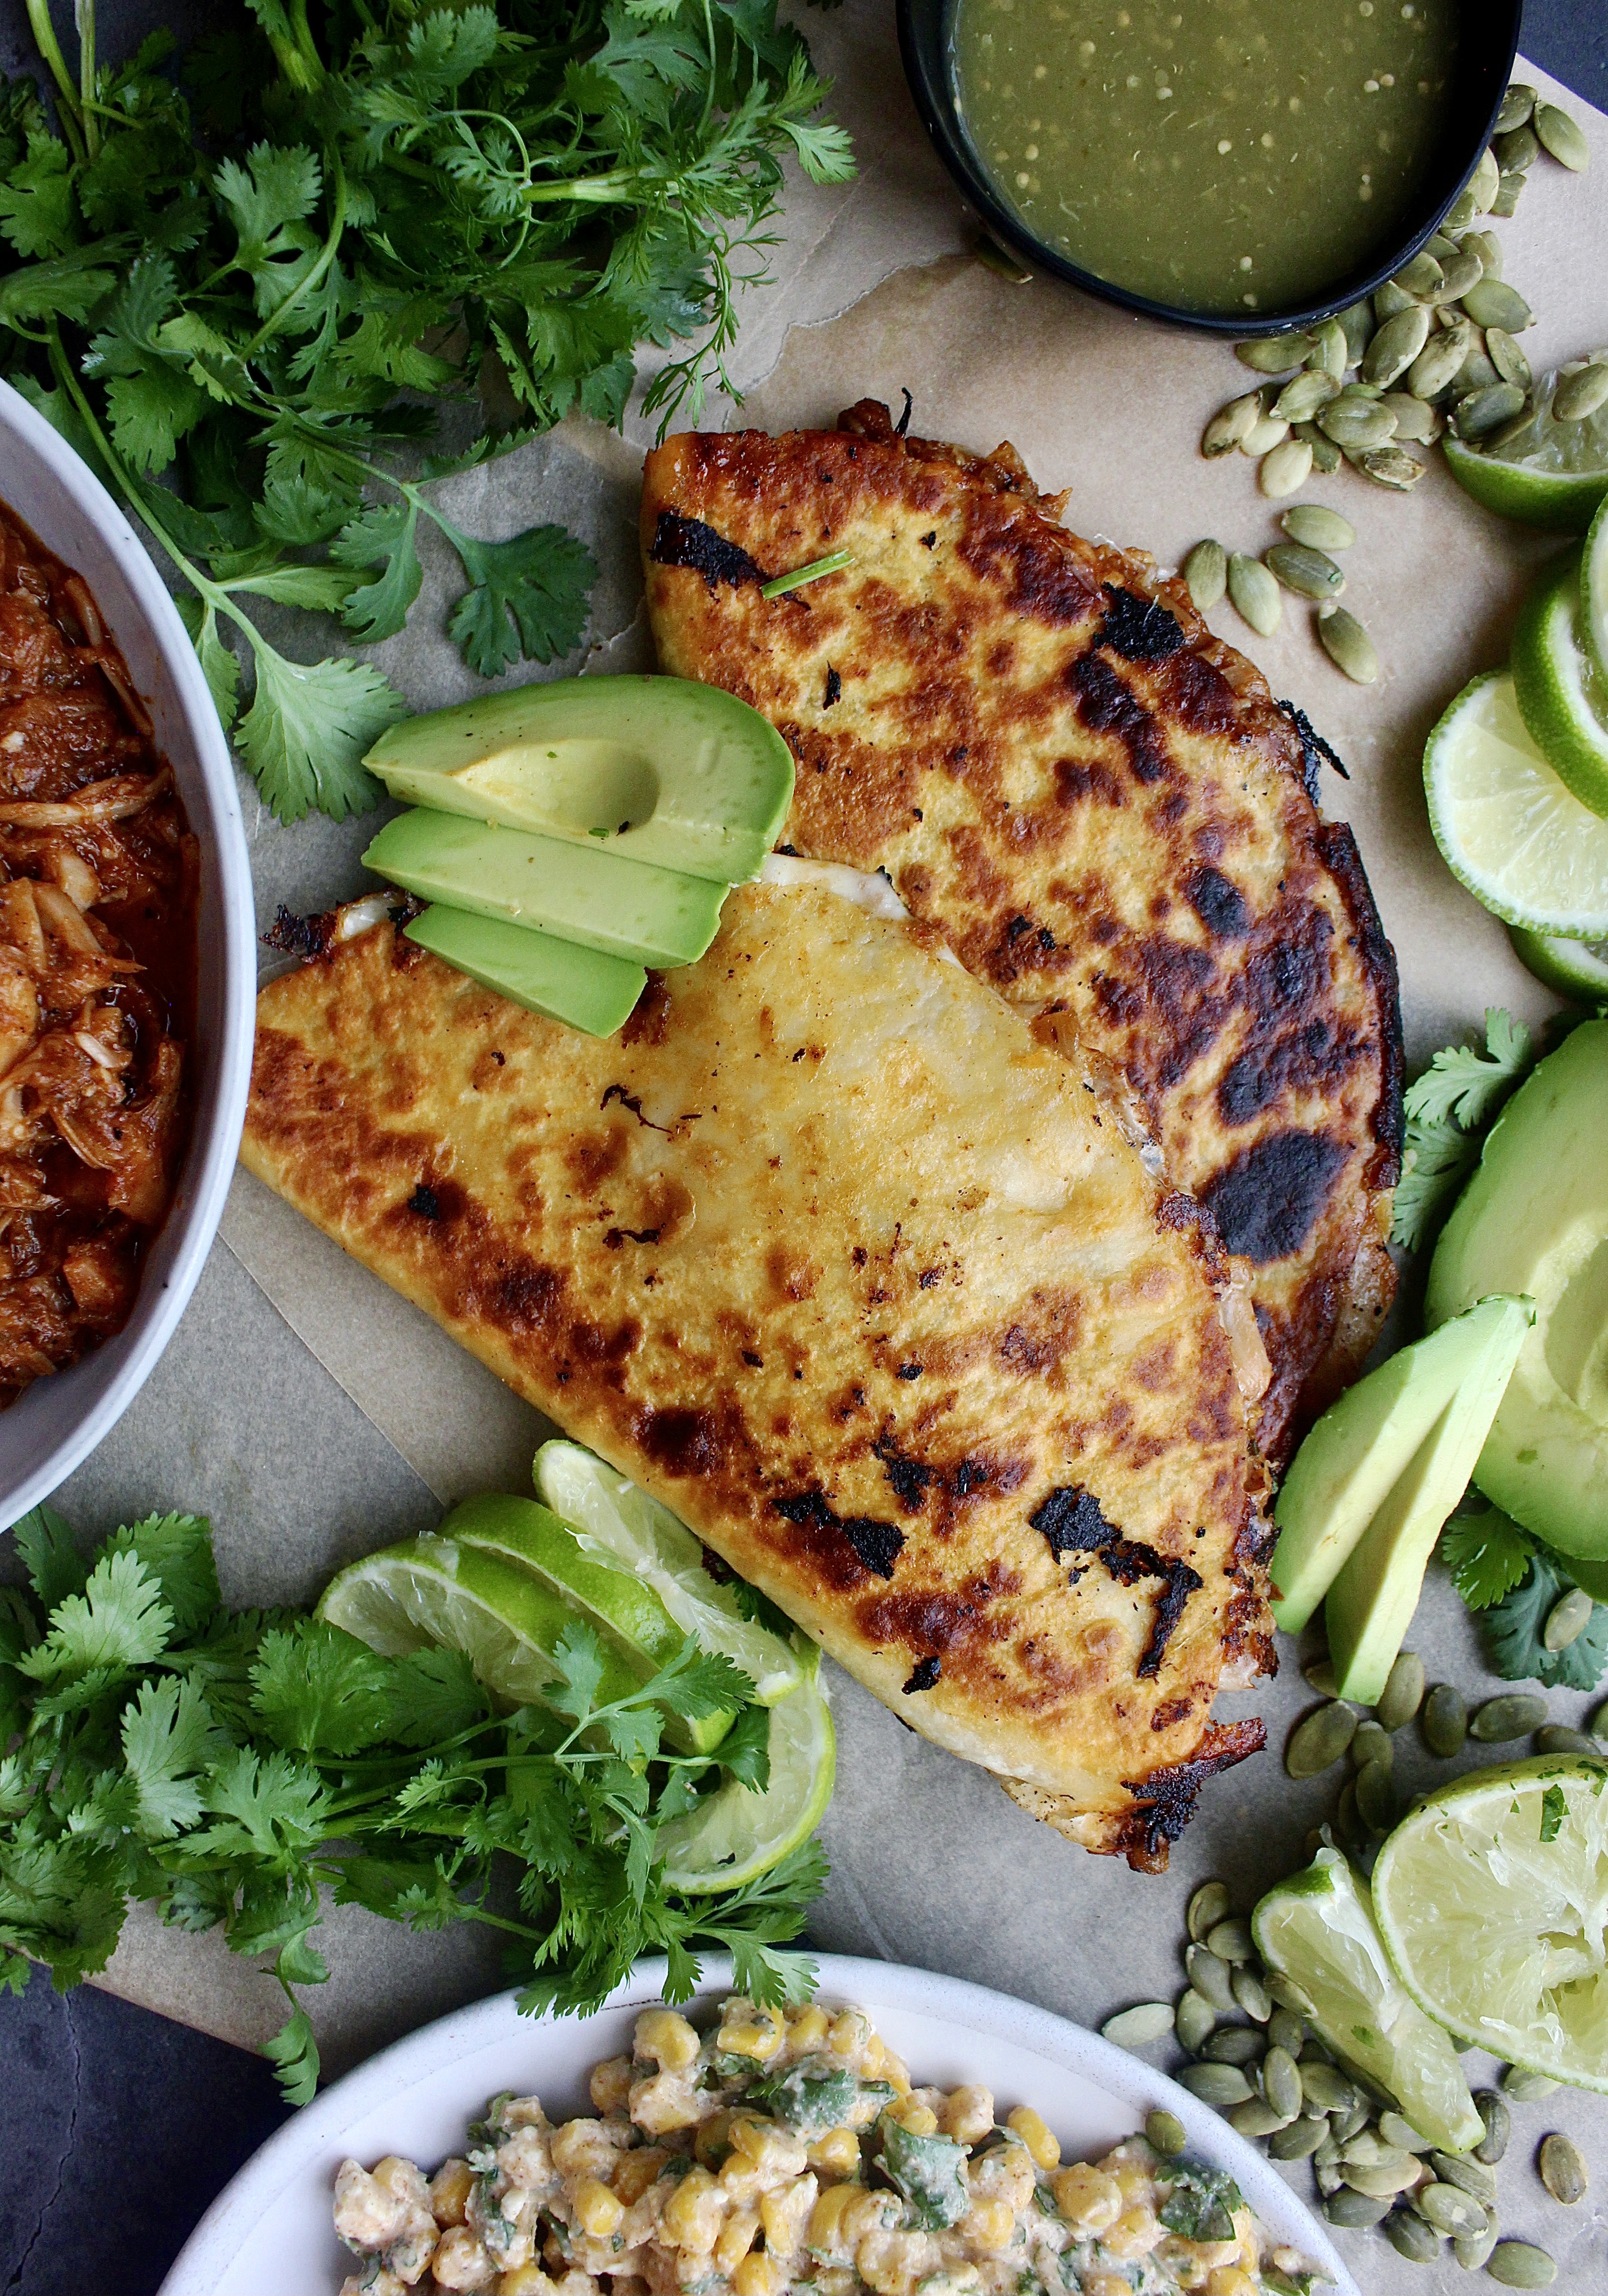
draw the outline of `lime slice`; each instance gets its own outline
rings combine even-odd
[[[1446,2151],[1461,2152],[1481,2141],[1484,2129],[1449,2038],[1404,1988],[1391,1964],[1363,1882],[1339,1852],[1323,1849],[1309,1868],[1265,1894],[1251,1916],[1254,1939],[1265,1963],[1287,1977],[1303,1996],[1302,2013],[1322,2038],[1348,2066],[1391,2093],[1412,2127]]]
[[[759,1793],[731,1779],[686,1816],[668,1822],[657,1831],[657,1849],[665,1861],[667,1884],[685,1894],[698,1895],[735,1889],[764,1874],[808,1839],[820,1823],[832,1796],[835,1772],[835,1734],[825,1693],[811,1674],[770,1708],[768,1734],[769,1784]]]
[[[1456,698],[1431,734],[1424,754],[1424,777],[1432,827],[1447,864],[1460,882],[1504,922],[1539,933],[1590,940],[1608,935],[1608,825],[1571,792],[1537,749],[1520,714],[1512,677],[1497,672],[1475,679]]]
[[[538,1582],[595,1629],[605,1644],[619,1651],[639,1682],[678,1654],[689,1641],[650,1586],[632,1573],[586,1549],[578,1535],[543,1505],[504,1494],[486,1493],[469,1499],[452,1511],[440,1527],[440,1535],[469,1550],[498,1557],[533,1574]],[[729,1730],[734,1715],[730,1710],[693,1722],[671,1713],[667,1733],[673,1743],[694,1752],[712,1752]]]
[[[537,1488],[551,1510],[579,1535],[581,1546],[634,1573],[653,1592],[677,1626],[708,1648],[726,1654],[754,1682],[757,1702],[770,1706],[798,1686],[804,1668],[799,1655],[781,1636],[742,1615],[731,1588],[712,1578],[705,1566],[701,1545],[670,1511],[582,1447],[555,1439],[538,1448],[533,1466]]]
[[[1576,424],[1555,422],[1549,409],[1558,376],[1555,372],[1542,376],[1535,390],[1536,413],[1523,429],[1510,435],[1497,451],[1468,446],[1448,434],[1442,442],[1447,462],[1458,483],[1481,505],[1517,522],[1576,534],[1584,532],[1608,491],[1608,409]]]
[[[1416,2003],[1453,2033],[1519,2066],[1580,2087],[1608,2092],[1608,1941],[1604,1919],[1608,1857],[1608,1762],[1571,1755],[1494,1765],[1475,1771],[1416,1805],[1381,1849],[1372,1884],[1378,1919],[1393,1965]]]
[[[1567,998],[1589,1008],[1608,1006],[1608,939],[1580,940],[1538,934],[1510,925],[1509,937],[1516,955],[1535,977]]]
[[[1580,552],[1571,551],[1541,579],[1527,602],[1514,632],[1511,668],[1522,716],[1535,742],[1572,793],[1599,816],[1608,816],[1608,695],[1584,639]]]
[[[468,1658],[478,1678],[497,1696],[519,1705],[538,1701],[558,1672],[550,1654],[577,1613],[521,1565],[440,1538],[423,1538],[383,1549],[348,1567],[329,1584],[316,1613],[385,1655],[401,1655],[435,1644],[459,1650]],[[618,1653],[605,1649],[604,1673],[597,1693],[599,1702],[627,1696],[639,1685],[640,1677]]]
[[[1608,496],[1594,516],[1587,538],[1582,560],[1581,594],[1586,641],[1599,678],[1608,679]]]

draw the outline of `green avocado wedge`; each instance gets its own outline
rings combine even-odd
[[[727,885],[660,868],[612,853],[485,825],[461,816],[419,808],[397,816],[378,833],[363,856],[365,866],[422,898],[649,966],[675,967],[696,961],[714,939]]]
[[[1424,1314],[1432,1328],[1457,1316],[1473,1299],[1497,1288],[1530,1294],[1538,1310],[1474,1472],[1479,1488],[1524,1528],[1566,1558],[1608,1562],[1608,1020],[1580,1022],[1511,1098],[1487,1140],[1481,1162],[1443,1229],[1430,1272]]]
[[[1376,1705],[1418,1604],[1425,1570],[1441,1529],[1465,1490],[1534,1316],[1530,1301],[1512,1298],[1481,1302],[1481,1308],[1497,1310],[1480,1356],[1372,1519],[1330,1587],[1325,1602],[1325,1624],[1339,1697]]]
[[[725,884],[754,875],[782,830],[792,800],[795,767],[785,741],[757,710],[719,688],[664,676],[607,676],[537,683],[402,723],[388,730],[365,760],[397,799],[505,828],[578,844]]]
[[[435,955],[459,972],[524,1008],[595,1037],[611,1036],[631,1013],[646,983],[646,972],[640,964],[504,922],[435,903],[404,929],[406,938]]]
[[[1507,1320],[1507,1302],[1488,1299],[1442,1330],[1402,1349],[1349,1390],[1308,1433],[1283,1481],[1275,1513],[1280,1535],[1271,1564],[1274,1616],[1284,1632],[1298,1633],[1309,1620],[1348,1559],[1465,1381],[1474,1374],[1491,1337]],[[1448,1503],[1448,1513],[1461,1495],[1461,1486]]]

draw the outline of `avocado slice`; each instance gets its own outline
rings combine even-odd
[[[1486,1142],[1481,1160],[1442,1232],[1431,1268],[1424,1313],[1431,1326],[1456,1316],[1471,1299],[1495,1289],[1530,1293],[1537,1314],[1474,1472],[1479,1489],[1531,1533],[1567,1557],[1608,1561],[1608,1020],[1581,1022],[1513,1096]]]
[[[1442,1527],[1462,1497],[1530,1326],[1533,1310],[1527,1300],[1510,1298],[1481,1303],[1498,1311],[1473,1366],[1398,1478],[1329,1587],[1325,1619],[1339,1695],[1371,1706],[1377,1702],[1419,1602],[1424,1572]]]
[[[438,904],[431,906],[405,928],[405,936],[485,987],[539,1014],[598,1037],[613,1034],[631,1013],[645,985],[646,972],[642,964],[521,926]]]
[[[1488,1343],[1505,1318],[1505,1301],[1484,1300],[1439,1332],[1399,1351],[1344,1393],[1309,1431],[1284,1478],[1274,1513],[1280,1534],[1270,1568],[1275,1620],[1281,1628],[1294,1634],[1306,1625],[1359,1539],[1464,1381],[1473,1374]]]
[[[442,813],[417,808],[397,817],[380,832],[362,857],[365,866],[423,898],[647,965],[674,967],[695,961],[714,939],[727,886],[543,837],[529,836]]]
[[[398,799],[508,828],[606,850],[718,882],[742,882],[755,873],[783,827],[792,800],[795,767],[786,742],[759,712],[720,688],[670,677],[619,675],[537,683],[404,722],[386,731],[365,760]]]

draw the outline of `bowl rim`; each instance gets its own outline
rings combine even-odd
[[[1336,2296],[1361,2296],[1357,2283],[1315,2213],[1269,2160],[1217,2112],[1142,2060],[1055,2013],[965,1980],[891,1962],[823,1952],[816,1956],[819,1995],[857,2003],[875,2019],[883,2011],[922,2016],[1012,2045],[1096,2087],[1141,2121],[1149,2110],[1163,2107],[1182,2120],[1190,2149],[1230,2171],[1256,2214],[1324,2269]],[[517,2014],[518,1992],[510,1989],[449,2013],[405,2036],[322,2090],[267,2140],[212,2202],[162,2282],[158,2296],[212,2296],[250,2243],[265,2214],[295,2185],[316,2177],[320,2206],[329,2208],[327,2175],[347,2132],[369,2113],[424,2085],[447,2079],[494,2043],[516,2033],[529,2036],[532,2089],[543,2085],[539,2054],[545,2035],[576,2033],[591,2020],[550,2013],[529,2019]],[[661,1957],[641,1960],[595,2014],[662,2005],[668,1964]],[[695,2010],[735,1989],[730,1957],[708,1955],[687,2009]],[[472,2115],[484,2100],[478,2094],[465,2109]]]
[[[1491,0],[1494,9],[1506,4],[1507,26],[1493,53],[1506,53],[1493,102],[1465,166],[1436,208],[1383,258],[1347,283],[1345,289],[1312,303],[1273,312],[1210,313],[1169,305],[1089,272],[1038,239],[1005,204],[973,160],[960,123],[946,71],[931,70],[924,35],[935,23],[939,42],[956,0],[897,0],[897,28],[905,75],[924,130],[951,179],[994,238],[1029,267],[1053,276],[1124,311],[1195,332],[1237,339],[1260,338],[1317,325],[1370,295],[1423,247],[1470,181],[1490,139],[1517,55],[1523,12],[1522,0]]]
[[[147,1266],[124,1332],[133,1334],[126,1351],[71,1432],[43,1462],[0,1497],[0,1522],[10,1524],[51,1494],[109,1433],[152,1372],[193,1293],[220,1225],[243,1126],[254,1037],[256,980],[254,896],[238,784],[227,742],[192,641],[148,551],[119,504],[73,447],[20,392],[0,379],[0,435],[32,453],[99,536],[133,594],[169,676],[207,801],[208,818],[192,825],[214,846],[220,912],[216,947],[222,963],[218,1040],[209,1047],[211,1073],[196,1097],[192,1134],[167,1221],[180,1229],[176,1246],[156,1284]],[[69,1376],[89,1372],[122,1332],[71,1365]]]

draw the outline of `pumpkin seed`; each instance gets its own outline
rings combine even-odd
[[[1484,276],[1500,279],[1503,275],[1503,258],[1500,242],[1494,233],[1482,229],[1466,234],[1463,245],[1480,255]]]
[[[1591,364],[1560,381],[1554,393],[1552,411],[1557,421],[1579,422],[1596,412],[1608,399],[1608,365]]]
[[[1551,156],[1574,173],[1587,170],[1589,153],[1587,137],[1573,117],[1556,105],[1538,102],[1533,114],[1533,133]]]
[[[1473,2148],[1473,2157],[1489,2166],[1495,2166],[1503,2158],[1508,2144],[1511,2128],[1511,2117],[1505,2102],[1497,2091],[1483,2089],[1474,2093],[1473,2102],[1484,2125],[1485,2135],[1480,2144]]]
[[[1263,559],[1284,587],[1307,598],[1322,599],[1339,595],[1345,589],[1345,577],[1340,567],[1323,552],[1293,542],[1272,546]]]
[[[1548,2252],[1536,2244],[1514,2241],[1501,2241],[1494,2247],[1485,2266],[1486,2272],[1500,2284],[1521,2289],[1536,2289],[1550,2285],[1556,2279],[1557,2266]]]
[[[1461,1751],[1468,1733],[1467,1705],[1459,1691],[1452,1685],[1441,1683],[1430,1691],[1422,1710],[1422,1726],[1429,1750],[1442,1759],[1452,1759]]]
[[[1229,1966],[1202,1944],[1192,1942],[1185,1953],[1185,1964],[1191,1984],[1215,2010],[1225,2013],[1231,2013],[1235,2006],[1231,1988]]]
[[[1501,2077],[1501,2086],[1505,2096],[1520,2103],[1539,2101],[1555,2093],[1562,2084],[1550,2076],[1509,2065]]]
[[[1239,442],[1239,452],[1251,458],[1259,459],[1287,439],[1290,428],[1286,422],[1268,415],[1260,415]]]
[[[1488,2228],[1488,2213],[1476,2199],[1449,2183],[1437,2182],[1420,2187],[1414,2195],[1414,2206],[1437,2231],[1446,2235],[1474,2236]]]
[[[1474,2237],[1455,2239],[1452,2244],[1454,2255],[1458,2265],[1466,2271],[1476,2271],[1483,2268],[1496,2245],[1498,2229],[1492,2220],[1484,2234]]]
[[[1363,2168],[1407,2165],[1407,2156],[1404,2153],[1395,2158],[1393,2149],[1384,2144],[1375,2128],[1366,2125],[1339,2146],[1340,2165]]]
[[[1247,2068],[1263,2056],[1266,2046],[1263,2035],[1254,2028],[1238,2025],[1218,2028],[1205,2041],[1200,2053],[1203,2061]]]
[[[1433,398],[1455,379],[1473,347],[1473,330],[1465,321],[1433,334],[1407,373],[1407,390],[1421,401]]]
[[[1259,474],[1259,486],[1264,496],[1276,500],[1298,491],[1310,477],[1314,459],[1312,448],[1302,439],[1289,437],[1271,449],[1262,460]]]
[[[1386,390],[1407,370],[1425,345],[1430,329],[1429,313],[1418,305],[1397,312],[1376,331],[1362,360],[1362,379]]]
[[[1453,218],[1463,195],[1443,220],[1442,226],[1435,231],[1424,243],[1423,250],[1431,254],[1444,266],[1447,258],[1457,251],[1458,241],[1450,234],[1461,227]],[[1472,221],[1472,212],[1466,219]]]
[[[1272,2016],[1273,2005],[1262,1978],[1248,1964],[1233,1969],[1231,1982],[1236,2003],[1258,2024],[1267,2024]]]
[[[1344,2189],[1334,2193],[1325,2203],[1325,2214],[1330,2222],[1342,2227],[1359,2229],[1376,2226],[1390,2213],[1392,2204],[1391,2199],[1375,2199],[1350,2189]]]
[[[1275,2002],[1303,2018],[1312,2013],[1312,2004],[1300,1987],[1284,1972],[1268,1972],[1265,1980],[1270,1997]]]
[[[1387,1734],[1402,1728],[1416,1716],[1423,1703],[1425,1687],[1425,1669],[1422,1658],[1414,1652],[1403,1650],[1394,1661],[1374,1710],[1375,1720]]]
[[[1338,315],[1337,323],[1344,332],[1347,351],[1347,368],[1358,365],[1376,324],[1374,307],[1369,299],[1364,298]]]
[[[1292,435],[1303,439],[1312,449],[1314,470],[1323,475],[1331,475],[1339,469],[1341,460],[1341,453],[1333,442],[1317,430],[1315,423],[1302,422],[1292,427]]]
[[[1381,387],[1363,381],[1360,377],[1354,377],[1344,385],[1342,398],[1349,402],[1358,402],[1369,405],[1376,403],[1383,394]]]
[[[1183,2152],[1187,2144],[1187,2134],[1183,2123],[1177,2116],[1163,2109],[1156,2108],[1148,2112],[1144,2126],[1146,2137],[1155,2151],[1165,2158],[1172,2158]]]
[[[1265,374],[1284,374],[1303,365],[1316,348],[1314,338],[1309,333],[1296,332],[1277,336],[1241,341],[1235,345],[1235,356],[1252,371]]]
[[[1333,1661],[1326,1652],[1308,1661],[1301,1669],[1303,1678],[1311,1688],[1327,1699],[1333,1699],[1337,1693],[1337,1681]],[[1281,524],[1295,539],[1311,541],[1314,537],[1297,532],[1292,521],[1298,519],[1304,520],[1319,506],[1298,504],[1282,514]],[[1608,1726],[1608,1704],[1603,1710],[1604,1724]],[[1323,512],[1324,517],[1337,517],[1337,513]],[[1315,547],[1337,546],[1316,543]]]
[[[1459,302],[1484,276],[1484,266],[1478,251],[1464,247],[1442,262],[1442,281],[1436,300],[1440,303],[1447,304]]]
[[[1366,2097],[1360,2096],[1349,2112],[1336,2116],[1332,2123],[1338,2143],[1343,2145],[1354,2138],[1367,2127],[1373,2109]]]
[[[1227,555],[1220,544],[1209,537],[1195,545],[1185,560],[1183,570],[1186,587],[1196,611],[1204,614],[1219,603],[1226,593]]]
[[[1280,525],[1295,543],[1328,553],[1350,547],[1356,540],[1354,529],[1341,514],[1325,505],[1309,503],[1292,505],[1281,515]],[[1333,1695],[1334,1679],[1333,1662],[1326,1656],[1302,1669],[1303,1676],[1312,1686]],[[1327,1678],[1323,1684],[1315,1679],[1315,1674],[1321,1669]]]
[[[1379,2134],[1383,2141],[1398,2149],[1414,2153],[1422,2153],[1430,2151],[1430,2141],[1420,2134],[1399,2112],[1388,2109],[1380,2115]]]
[[[1315,332],[1315,348],[1311,361],[1312,370],[1324,372],[1337,381],[1342,379],[1351,363],[1345,328],[1338,318],[1330,318],[1323,323]]]
[[[1267,2137],[1289,2126],[1294,2116],[1281,2113],[1263,2099],[1254,2097],[1245,2103],[1233,2108],[1227,2115],[1231,2126],[1241,2135],[1255,2137]]]
[[[1397,1804],[1389,1765],[1374,1760],[1356,1775],[1355,1786],[1358,1815],[1372,1833],[1382,1834],[1390,1831],[1396,1822]]]
[[[1497,113],[1494,133],[1507,133],[1528,123],[1530,119],[1538,98],[1538,91],[1529,84],[1513,83],[1506,89]]]
[[[1446,235],[1463,233],[1473,224],[1479,210],[1477,197],[1472,180],[1455,201],[1444,218],[1440,232],[1435,235],[1438,239]]]
[[[1216,2026],[1216,2016],[1210,2002],[1191,1986],[1181,1995],[1174,2011],[1174,2030],[1180,2046],[1193,2054],[1200,2049]]]
[[[1481,1743],[1501,1743],[1528,1734],[1546,1723],[1547,1713],[1546,1700],[1535,1694],[1508,1693],[1487,1701],[1477,1710],[1469,1724],[1469,1734]]]
[[[1481,327],[1499,326],[1511,334],[1518,334],[1533,323],[1533,316],[1530,306],[1517,290],[1504,280],[1483,278],[1462,299],[1466,316]]]
[[[1343,397],[1326,407],[1317,418],[1318,429],[1345,452],[1386,447],[1395,436],[1396,416],[1379,404]]]
[[[1590,1624],[1595,1606],[1591,1596],[1578,1587],[1569,1590],[1549,1611],[1545,1624],[1542,1637],[1545,1648],[1550,1652],[1559,1652],[1571,1646]],[[1602,398],[1608,398],[1608,367],[1600,371],[1603,380]]]
[[[1298,2055],[1305,2038],[1305,2029],[1300,2015],[1281,2005],[1272,2008],[1267,2028],[1270,2049],[1276,2046],[1294,2057]]]
[[[1496,155],[1489,148],[1481,155],[1470,179],[1469,188],[1473,193],[1477,213],[1486,213],[1492,209],[1500,184],[1500,166]]]
[[[1398,420],[1394,443],[1432,443],[1439,438],[1444,427],[1443,419],[1437,410],[1407,391],[1387,393],[1381,403]]]
[[[1510,218],[1514,213],[1526,180],[1522,172],[1503,172],[1499,178],[1498,189],[1488,212],[1493,216],[1504,219]]]
[[[1438,2259],[1440,2251],[1440,2239],[1425,2221],[1410,2210],[1394,2210],[1383,2221],[1384,2234],[1398,2253],[1408,2260],[1419,2263],[1433,2263]]]
[[[1314,2174],[1319,2191],[1326,2197],[1338,2194],[1342,2189],[1342,2181],[1339,2169],[1325,2163],[1318,2156],[1314,2156]]]
[[[1354,1767],[1359,1771],[1371,1762],[1378,1760],[1390,1764],[1393,1758],[1393,1746],[1389,1734],[1374,1716],[1366,1716],[1359,1723],[1350,1750]]]
[[[1524,402],[1524,392],[1515,384],[1500,381],[1473,391],[1456,401],[1450,418],[1451,425],[1459,439],[1466,442],[1477,441],[1489,436],[1520,413]]]
[[[1486,352],[1481,336],[1474,334],[1469,354],[1454,379],[1447,395],[1455,402],[1478,390],[1490,388],[1502,380],[1494,364]]]
[[[1228,594],[1237,612],[1259,635],[1269,637],[1277,627],[1283,613],[1277,582],[1259,560],[1243,553],[1235,553],[1229,557],[1227,573]]]
[[[1227,1886],[1216,1880],[1202,1883],[1190,1898],[1186,1915],[1186,1925],[1190,1939],[1202,1943],[1210,1931],[1226,1918],[1229,1911],[1230,1895]]]
[[[1268,2051],[1262,2063],[1262,2088],[1268,2102],[1287,2120],[1293,2119],[1301,2110],[1305,2096],[1301,2075],[1294,2059],[1284,2048],[1273,2048]]]
[[[1352,2082],[1335,2066],[1320,2061],[1308,2061],[1303,2054],[1299,2068],[1304,2100],[1309,2106],[1314,2106],[1325,2113],[1350,2112],[1359,2100]]]
[[[1356,683],[1368,685],[1376,681],[1380,668],[1376,652],[1363,626],[1346,610],[1332,603],[1318,610],[1318,636],[1325,651],[1337,668]]]
[[[1175,2012],[1170,2005],[1163,2001],[1149,2001],[1137,2004],[1109,2018],[1101,2028],[1102,2035],[1118,2046],[1129,2049],[1144,2046],[1174,2031]]]
[[[1374,2167],[1349,2166],[1342,2169],[1343,2180],[1350,2189],[1384,2199],[1391,2199],[1416,2183],[1420,2165],[1414,2160],[1405,2167],[1377,2166]]]
[[[1541,145],[1532,123],[1527,122],[1518,127],[1494,135],[1490,147],[1501,172],[1522,174],[1540,157]]]
[[[1398,287],[1393,281],[1387,281],[1374,293],[1374,311],[1376,327],[1396,315],[1416,307],[1415,299],[1405,289]],[[1360,354],[1352,363],[1358,363]]]
[[[1497,453],[1528,429],[1534,418],[1535,409],[1533,395],[1527,395],[1521,412],[1481,443],[1481,452]]]
[[[1215,414],[1208,423],[1202,435],[1201,451],[1206,458],[1216,458],[1235,450],[1260,416],[1262,412],[1259,392],[1252,391],[1229,401]]]
[[[1566,2206],[1575,2205],[1584,2197],[1588,2186],[1588,2174],[1585,2160],[1571,2139],[1559,2131],[1547,2136],[1539,2148],[1538,2169],[1544,2185],[1555,2200]]]
[[[1177,2076],[1180,2085],[1202,2102],[1220,2111],[1251,2100],[1253,2091],[1243,2072],[1235,2066],[1219,2062],[1196,2062],[1184,2068]]]
[[[1336,1700],[1314,1710],[1296,1727],[1286,1747],[1285,1766],[1288,1775],[1298,1779],[1321,1775],[1346,1755],[1358,1722],[1354,1709]],[[1276,585],[1264,568],[1259,570],[1276,597]]]
[[[1536,1750],[1538,1754],[1581,1754],[1601,1759],[1603,1750],[1598,1742],[1587,1734],[1566,1726],[1548,1725],[1536,1734]]]
[[[1275,416],[1292,422],[1312,419],[1320,408],[1338,395],[1341,387],[1338,378],[1323,369],[1309,369],[1296,375],[1281,390],[1272,410]]]
[[[1214,1925],[1204,1939],[1205,1944],[1218,1958],[1232,1964],[1248,1963],[1253,1958],[1254,1951],[1249,1923],[1243,1919],[1224,1919]]]
[[[1488,356],[1500,380],[1527,390],[1533,379],[1530,362],[1520,346],[1505,328],[1491,326],[1485,331],[1485,342]]]
[[[1416,301],[1436,300],[1443,278],[1442,265],[1426,248],[1416,254],[1394,275],[1392,283]]]
[[[1440,2181],[1456,2185],[1488,2209],[1495,2205],[1497,2195],[1497,2180],[1490,2168],[1467,2156],[1455,2155],[1434,2150],[1429,2155],[1431,2164]]]
[[[1276,2160],[1292,2161],[1308,2157],[1315,2153],[1325,2137],[1327,2127],[1326,2120],[1302,2116],[1273,2136],[1268,2146],[1269,2154]]]

